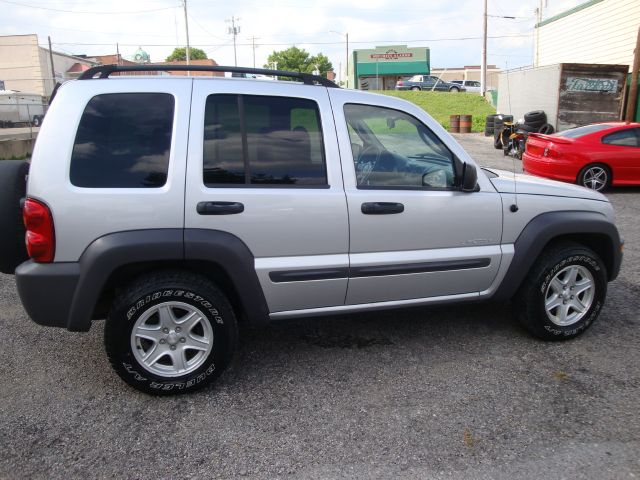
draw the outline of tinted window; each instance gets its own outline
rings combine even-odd
[[[120,94],[104,94],[93,97],[89,102],[82,115],[76,137],[71,158],[70,179],[72,184],[80,187],[103,188],[114,187],[131,188],[160,187],[166,183],[168,169],[174,110],[174,99],[172,95],[163,93],[124,93]]]
[[[446,189],[455,186],[455,179],[452,154],[436,135],[417,119],[400,111],[379,107],[349,104],[344,107],[345,115],[348,125],[359,138],[361,142],[351,140],[358,187],[369,188],[381,187],[430,188]]]
[[[613,145],[624,146],[630,146],[635,147],[639,146],[638,137],[638,129],[632,128],[615,132],[607,135],[602,138],[602,143]]]
[[[327,184],[322,132],[317,104],[311,100],[261,96],[209,95],[205,110],[205,126],[203,176],[204,184],[211,187],[228,184],[310,186]]]
[[[575,128],[564,131],[556,134],[557,136],[569,138],[577,138],[593,133],[606,129],[611,128],[611,125],[605,124],[594,124]]]

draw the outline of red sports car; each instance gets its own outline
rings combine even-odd
[[[609,123],[593,124],[564,131],[553,135],[529,134],[523,159],[523,168],[526,173],[558,180],[575,183],[599,191],[611,186],[632,185],[640,185],[640,123],[609,122]]]

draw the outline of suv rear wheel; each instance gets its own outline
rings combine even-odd
[[[537,260],[514,300],[514,307],[519,321],[533,335],[546,340],[563,340],[573,338],[585,331],[597,318],[604,303],[607,287],[606,271],[602,261],[596,253],[585,247],[572,243],[563,243],[551,248]]]
[[[202,388],[220,375],[230,362],[237,339],[237,325],[234,313],[224,294],[205,278],[188,272],[171,271],[157,273],[141,277],[128,286],[114,301],[105,326],[105,345],[108,357],[114,369],[123,380],[135,388],[144,392],[160,395],[186,393]]]

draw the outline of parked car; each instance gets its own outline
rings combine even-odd
[[[436,91],[459,92],[464,92],[465,88],[462,86],[457,84],[446,82],[435,76],[427,75],[414,75],[408,79],[397,81],[395,88],[397,90],[412,90],[416,91],[423,90],[427,91],[432,90]]]
[[[466,91],[472,93],[481,93],[481,84],[479,81],[465,80],[452,80],[451,83],[463,86]]]
[[[88,332],[94,320],[103,319],[107,357],[120,378],[137,389],[153,394],[189,393],[215,380],[230,363],[238,338],[238,320],[255,325],[293,318],[483,300],[514,300],[514,313],[527,330],[541,339],[564,340],[578,336],[596,320],[604,305],[608,280],[616,279],[622,259],[622,246],[609,200],[596,191],[518,175],[481,169],[437,121],[416,105],[397,98],[340,88],[326,78],[295,72],[277,72],[277,76],[299,78],[304,84],[219,77],[164,77],[124,76],[109,78],[110,73],[161,70],[248,71],[239,67],[179,66],[96,66],[60,88],[40,131],[31,162],[0,161],[0,272],[14,273],[20,298],[30,318],[40,325]]]
[[[600,192],[611,186],[640,185],[640,123],[609,122],[589,125],[567,130],[551,135],[530,133],[523,159],[523,168],[526,173],[581,185]]]

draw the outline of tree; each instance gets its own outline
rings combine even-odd
[[[186,61],[186,47],[178,47],[174,49],[171,55],[168,56],[165,61],[167,62],[178,61]],[[208,58],[205,52],[199,48],[189,47],[190,60],[195,60],[206,59]]]
[[[306,50],[294,46],[287,49],[279,51],[274,51],[268,58],[268,63],[263,66],[266,68],[273,68],[276,61],[277,63],[277,69],[293,71],[304,73],[311,73],[317,68],[323,76],[329,71],[333,70],[332,64],[326,56],[320,53],[312,57]]]

